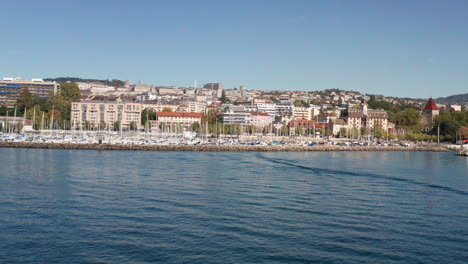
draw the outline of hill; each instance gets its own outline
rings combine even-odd
[[[88,79],[84,79],[77,77],[60,77],[56,78],[46,78],[43,80],[47,81],[66,82],[80,82],[89,83],[93,82],[94,83],[99,82],[97,83],[102,83],[109,86],[124,86],[125,84],[125,82],[121,80],[116,79],[108,80]]]
[[[436,102],[440,104],[460,104],[467,103],[468,101],[468,93],[463,94],[453,95],[452,96],[436,98]]]

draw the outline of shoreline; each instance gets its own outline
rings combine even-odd
[[[413,151],[444,152],[452,152],[453,150],[440,146],[414,146],[410,147],[396,146],[336,146],[332,145],[300,146],[293,146],[283,145],[273,146],[269,145],[265,146],[259,145],[254,146],[250,145],[143,145],[121,144],[96,144],[56,143],[22,142],[0,142],[0,148],[28,148],[51,149],[66,149],[89,150],[120,150],[143,151],[191,151],[214,152],[304,152],[327,151]]]

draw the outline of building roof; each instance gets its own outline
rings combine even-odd
[[[342,119],[333,119],[335,120],[331,120],[332,123],[336,125],[347,125],[346,121]]]
[[[327,127],[327,124],[319,123],[318,123],[313,120],[292,120],[289,122],[289,126],[292,127],[300,127],[298,126],[305,127],[313,127],[315,123],[315,127],[318,128],[322,127],[323,128]]]
[[[20,117],[8,116],[9,117],[4,116],[0,116],[0,122],[5,122],[5,121],[14,123],[23,122],[26,124],[24,125],[30,126],[32,125],[32,121],[28,119],[24,119],[24,117]]]
[[[252,116],[270,116],[268,113],[262,112],[250,112]]]
[[[329,116],[327,117],[332,117],[336,115],[333,113],[328,113],[324,112],[317,115],[323,117],[321,116],[326,117]]]
[[[435,102],[432,98],[430,98],[424,108],[424,110],[439,110]]]
[[[160,117],[187,117],[196,118],[200,118],[204,115],[202,113],[188,112],[157,112],[157,115]]]

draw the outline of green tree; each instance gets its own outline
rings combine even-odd
[[[137,123],[135,121],[131,121],[133,122],[130,122],[129,127],[130,130],[136,130],[137,128]]]
[[[234,133],[238,135],[240,135],[242,132],[242,126],[239,124],[235,124],[234,127]]]
[[[447,111],[439,113],[441,114],[435,118],[434,123],[434,127],[430,134],[437,135],[438,128],[440,128],[440,135],[446,140],[451,141],[455,141],[457,134],[458,129],[462,126],[468,126],[468,111]]]
[[[257,128],[253,125],[247,125],[246,128],[246,133],[250,134],[250,135],[256,132]]]
[[[194,131],[199,131],[199,130],[201,127],[199,122],[194,122],[193,124],[192,122],[191,129]]]
[[[229,103],[230,101],[227,97],[224,89],[222,92],[222,94],[220,98],[221,103]]]
[[[22,114],[25,108],[29,109],[29,108],[33,107],[34,103],[33,97],[28,88],[26,87],[24,87],[18,97],[16,105],[17,105],[18,109]]]
[[[119,130],[120,128],[120,121],[115,121],[113,124],[113,129],[115,130]]]
[[[370,99],[368,102],[368,107],[372,109],[383,109],[387,111],[394,111],[394,107],[392,103],[385,101],[377,101],[375,96],[373,94],[371,97],[370,95]]]
[[[208,121],[208,124],[211,125],[217,123],[219,121],[220,123],[220,121],[217,114],[217,110],[215,109],[211,109],[204,115],[203,116],[201,121],[203,126],[207,123],[205,122]]]
[[[446,140],[451,141],[456,141],[456,136],[461,125],[459,122],[453,119],[443,118],[437,119],[434,130],[436,130],[440,127],[440,135],[442,135]]]
[[[60,112],[63,119],[69,121],[70,119],[71,107],[71,103],[69,102],[59,93],[53,94],[55,93],[51,92],[45,104],[42,109],[47,112],[53,109],[58,111]]]
[[[379,139],[384,137],[385,133],[381,128],[377,128],[374,132],[374,136],[377,138],[379,138]]]
[[[421,118],[421,112],[414,109],[408,108],[401,112],[396,113],[394,116],[394,120],[397,127],[398,128],[408,129],[415,132],[421,131],[422,127]]]
[[[163,112],[173,112],[173,109],[170,107],[164,107],[162,111]]]
[[[0,116],[5,116],[8,110],[8,107],[4,105],[1,105],[0,108]]]
[[[152,109],[151,108],[147,108],[143,110],[141,114],[141,124],[146,125],[149,119],[150,120],[156,120],[156,116],[157,116],[156,112]]]
[[[70,83],[60,83],[60,94],[65,101],[69,102],[73,102],[80,101],[81,97],[81,92],[77,84],[73,82],[68,82]]]
[[[295,100],[297,101],[293,101],[295,102],[293,103],[295,107],[309,107],[310,105],[306,102],[302,100]]]
[[[41,122],[42,120],[42,116],[44,112],[42,111],[40,105],[37,105],[34,109],[34,107],[27,110],[26,117],[34,122],[34,128],[36,129],[40,129]]]
[[[278,103],[281,101],[276,98],[277,97],[272,96],[271,95],[270,100],[274,103]]]
[[[346,137],[347,135],[347,129],[343,127],[344,128],[340,128],[339,135],[341,137]]]
[[[289,135],[289,130],[288,126],[284,125],[283,125],[280,130],[281,135],[285,136],[288,135]]]

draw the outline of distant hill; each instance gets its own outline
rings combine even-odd
[[[125,84],[125,82],[121,80],[116,79],[108,80],[88,79],[84,79],[77,77],[59,77],[57,78],[46,78],[43,80],[47,81],[66,82],[77,82],[92,83],[90,82],[96,83],[94,82],[102,83],[109,86],[124,86]]]
[[[439,104],[460,104],[467,103],[468,101],[468,93],[463,94],[453,95],[452,96],[436,98],[435,101]]]

